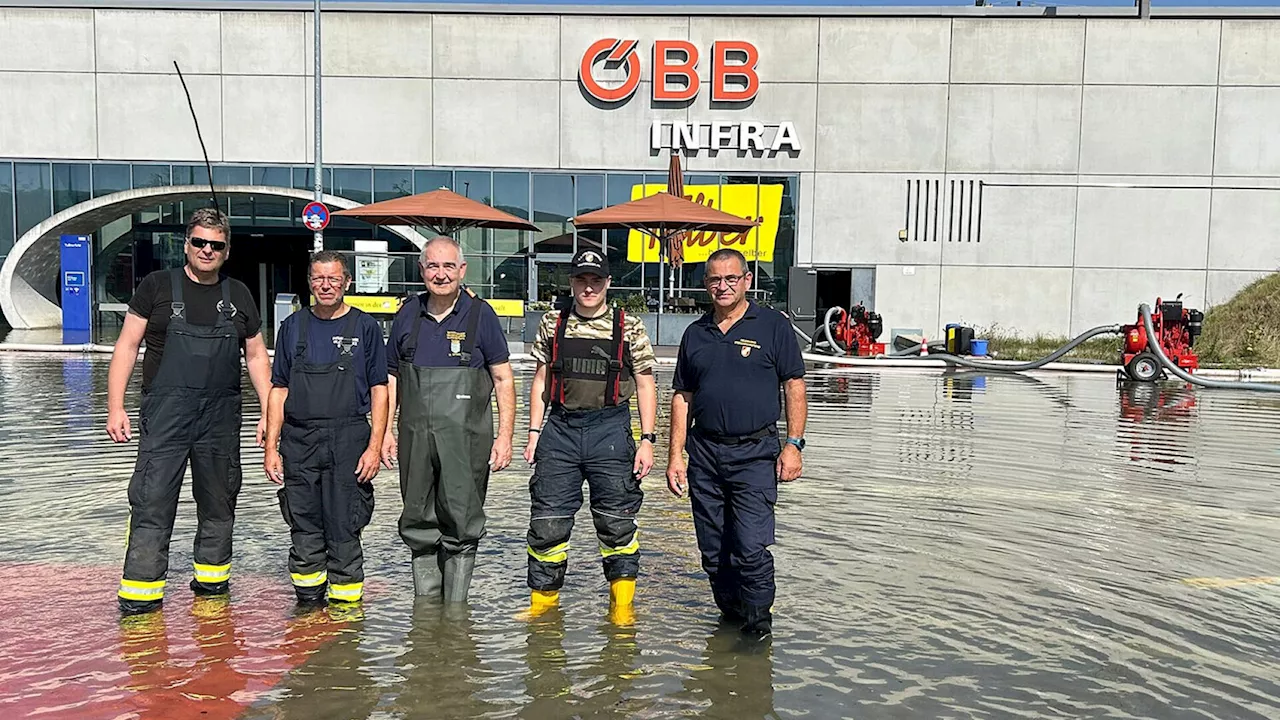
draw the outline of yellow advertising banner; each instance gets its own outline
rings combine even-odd
[[[524,301],[519,299],[493,299],[491,298],[486,300],[493,308],[498,316],[503,317],[524,317]]]
[[[724,185],[685,185],[683,194],[686,199],[736,216],[758,220],[761,224],[746,233],[721,233],[696,231],[685,234],[683,261],[689,263],[705,262],[713,251],[722,248],[731,248],[742,252],[748,261],[771,262],[778,230],[784,186],[779,184],[760,185],[754,184],[728,184]],[[628,238],[627,261],[634,263],[656,263],[661,260],[656,238],[637,230],[630,230]],[[632,201],[667,190],[667,184],[633,185],[631,196]]]
[[[399,309],[404,298],[396,296],[366,295],[345,295],[343,299],[349,305],[370,314],[387,315],[394,315]]]

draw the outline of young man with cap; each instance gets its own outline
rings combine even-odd
[[[524,458],[536,467],[531,482],[531,519],[528,534],[528,583],[532,592],[527,617],[535,617],[556,605],[565,576],[574,517],[582,504],[584,478],[590,489],[591,508],[605,576],[610,583],[611,615],[616,623],[629,624],[640,555],[636,518],[643,499],[639,481],[652,469],[657,403],[653,349],[641,319],[608,306],[605,299],[611,280],[606,255],[590,248],[575,254],[571,271],[572,306],[544,316],[531,352],[538,364],[530,392],[530,430]],[[641,438],[638,446],[633,436],[629,400],[635,395],[640,415]]]
[[[745,297],[753,279],[744,256],[734,249],[720,249],[706,261],[704,283],[714,308],[687,328],[680,342],[673,384],[668,472],[668,488],[678,496],[690,493],[696,537],[715,601],[725,620],[739,626],[748,639],[761,640],[771,634],[775,584],[773,559],[768,548],[774,541],[777,483],[795,480],[801,473],[807,410],[804,379],[805,365],[790,321],[778,311],[758,305]],[[781,417],[780,395],[785,393],[787,438],[780,444],[776,425]],[[689,455],[687,466],[682,454],[687,445]]]
[[[371,316],[345,303],[344,294],[352,279],[342,254],[324,250],[312,256],[308,278],[315,304],[285,318],[279,329],[270,391],[264,469],[270,481],[284,485],[278,492],[282,515],[291,532],[290,573],[298,603],[353,602],[361,600],[364,576],[361,532],[371,519],[374,503],[372,480],[377,475],[388,410],[388,374],[381,328]]]

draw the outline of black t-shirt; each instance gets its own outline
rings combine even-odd
[[[221,282],[230,283],[230,297],[235,310],[234,321],[243,351],[245,339],[256,335],[260,332],[261,318],[250,291],[242,282],[222,275],[218,285],[201,285],[182,272],[185,317],[193,325],[212,326],[216,324],[222,297]],[[146,276],[129,302],[129,310],[148,321],[144,337],[146,348],[143,364],[143,389],[147,389],[160,368],[171,311],[172,299],[171,270],[160,270]]]

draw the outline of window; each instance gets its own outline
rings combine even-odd
[[[54,213],[60,212],[80,203],[87,201],[92,198],[91,175],[90,166],[86,164],[69,164],[55,163],[52,167],[52,176],[54,192]]]
[[[453,190],[453,172],[448,170],[414,170],[414,194],[420,194],[443,188]]]
[[[215,166],[213,168],[213,178],[215,186],[242,185],[249,185],[252,179],[251,168],[244,166]],[[230,198],[219,195],[218,206],[232,218],[248,219],[252,214],[252,203],[242,197],[235,199],[234,204]]]
[[[395,198],[413,195],[413,176],[411,171],[406,169],[374,169],[374,185],[373,202],[379,202]]]
[[[12,248],[15,241],[14,206],[13,167],[11,163],[0,162],[0,258],[6,256]]]
[[[36,225],[52,215],[52,185],[50,164],[46,163],[14,163],[14,181],[16,189],[17,233],[19,237]]]
[[[527,249],[530,235],[529,231],[505,230],[493,230],[492,235],[494,268],[492,276],[494,298],[524,298],[527,293]],[[529,204],[530,178],[528,172],[493,172],[493,207],[523,219],[529,220]]]
[[[276,226],[290,225],[294,216],[293,203],[288,199],[267,195],[252,197],[252,214],[254,222]],[[290,188],[292,184],[292,169],[288,167],[270,167],[256,166],[252,168],[253,185],[286,188]],[[300,215],[302,205],[298,204],[297,210]]]
[[[492,255],[492,231],[483,229],[472,228],[461,231],[455,239],[459,241],[466,257],[468,266],[465,282],[479,294],[490,298],[493,292],[492,281],[493,260]],[[491,204],[492,190],[492,177],[489,171],[457,171],[454,178],[455,186],[454,191],[468,198],[487,205]]]
[[[606,230],[606,236],[611,273],[613,277],[612,284],[613,289],[625,288],[639,291],[642,286],[642,265],[640,261],[640,244],[633,249],[630,246],[630,231],[617,229]],[[645,176],[638,174],[625,174],[611,173],[607,175],[605,206],[611,206],[631,201],[633,189],[643,184]]]
[[[169,165],[152,165],[134,164],[132,168],[132,185],[133,189],[142,188],[163,187],[171,184],[171,174]]]
[[[92,168],[92,180],[93,194],[95,198],[114,193],[126,191],[132,189],[131,178],[131,169],[129,165],[117,164],[95,164]]]

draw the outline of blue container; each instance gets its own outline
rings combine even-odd
[[[988,341],[984,339],[975,339],[971,341],[971,354],[975,356],[986,356],[988,351]]]

